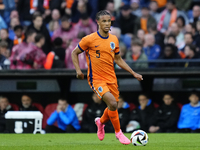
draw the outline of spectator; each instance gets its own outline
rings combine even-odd
[[[115,1],[111,0],[109,1],[108,1],[106,5],[105,10],[110,11],[108,12],[112,15],[110,16],[116,17],[117,16],[114,6],[114,2]]]
[[[159,21],[157,26],[158,30],[159,31],[163,33],[165,33],[167,31],[168,27],[172,27],[170,26],[175,22],[177,17],[182,16],[183,16],[186,22],[186,24],[188,23],[188,19],[187,18],[183,12],[178,10],[177,9],[175,5],[175,0],[168,0],[166,5],[166,9],[162,11],[162,12],[160,16]]]
[[[138,39],[136,39],[132,41],[131,51],[128,51],[126,55],[126,60],[129,61],[131,60],[135,63],[131,63],[129,66],[132,68],[148,68],[148,63],[146,62],[137,62],[140,61],[146,61],[148,60],[146,55],[143,51],[142,46],[143,48],[142,42]]]
[[[131,13],[131,9],[129,5],[125,5],[121,7],[121,13],[120,15],[116,20],[115,24],[112,26],[119,26],[121,30],[122,35],[129,33],[132,34],[136,34],[137,30],[136,26],[135,22],[136,23],[135,21],[137,18],[138,17],[132,14]]]
[[[148,34],[147,26],[151,25],[152,24],[156,24],[156,20],[150,15],[149,8],[145,6],[143,6],[141,10],[141,17],[139,18],[137,18],[136,22],[137,26],[136,24],[136,29],[134,30],[140,29],[144,30],[146,34],[147,32]]]
[[[79,32],[78,35],[78,37],[72,40],[72,41],[70,45],[66,50],[65,61],[65,67],[69,69],[75,69],[75,68],[72,61],[71,54],[74,49],[78,44],[82,38],[86,35],[84,32]],[[79,57],[80,68],[82,69],[86,69],[88,68],[86,60],[86,57],[84,53],[80,53],[78,57]]]
[[[9,102],[8,98],[4,96],[0,96],[0,133],[4,133],[6,128],[6,122],[5,115],[7,112],[8,111],[12,111],[13,109],[9,103]]]
[[[170,34],[166,37],[165,44],[170,44],[175,45],[176,43],[176,36],[174,34]]]
[[[3,29],[7,28],[7,25],[4,20],[2,16],[0,14],[0,30]]]
[[[158,4],[159,0],[158,2],[156,1],[151,1],[149,6],[150,10],[151,17],[152,15],[156,21],[157,22],[159,22],[159,17],[160,15],[158,11]]]
[[[72,105],[69,105],[66,99],[59,99],[58,102],[57,108],[51,115],[48,119],[47,121],[47,125],[45,129],[46,133],[71,133],[78,132],[80,129],[80,127],[78,119],[75,112],[71,106]],[[56,121],[58,125],[58,127],[57,127],[53,125]]]
[[[180,16],[178,18],[177,16],[176,22],[180,31],[180,32],[184,33],[185,31],[185,21],[184,17]]]
[[[19,15],[21,18],[19,19],[23,21],[23,25],[28,26],[31,24],[32,15],[35,11],[40,10],[41,10],[42,7],[43,9],[43,5],[42,0],[38,1],[32,0],[18,0],[17,9],[19,13]]]
[[[16,0],[3,0],[3,3],[5,7],[4,12],[4,17],[7,24],[9,24],[10,20],[10,15],[13,9],[14,11],[15,7],[15,4],[16,6],[15,1]]]
[[[199,19],[200,21],[200,6],[196,5],[193,6],[193,12],[192,10],[193,16],[190,20],[189,19],[190,23],[194,23],[196,26],[196,23]]]
[[[190,24],[185,25],[185,32],[189,32],[192,33],[193,39],[195,39],[196,31],[195,27],[196,25],[192,23],[188,23]]]
[[[147,26],[148,31],[149,33],[154,35],[155,39],[155,44],[159,45],[162,50],[164,49],[164,38],[165,38],[164,34],[159,31],[158,31],[156,26],[158,25],[155,24],[151,24]]]
[[[130,121],[127,126],[126,128],[126,132],[132,132],[136,129],[141,129],[145,131],[149,131],[148,130],[151,124],[155,110],[152,100],[145,94],[140,94],[138,98],[140,106],[132,111],[130,115]]]
[[[10,56],[10,51],[8,49],[8,43],[5,41],[1,41],[0,44],[0,54],[7,58],[7,60]]]
[[[14,38],[13,45],[16,45],[22,43],[22,41],[23,41],[25,37],[23,33],[23,27],[20,25],[18,25],[14,27],[15,37]]]
[[[62,47],[63,42],[61,38],[57,37],[53,42],[54,46],[53,52],[52,50],[47,56],[46,61],[44,66],[46,68],[44,69],[60,68],[64,68],[65,66],[64,62],[65,58],[65,49],[63,48]]]
[[[0,70],[5,69],[9,69],[10,62],[7,58],[6,60],[6,57],[1,54],[1,51],[0,53]]]
[[[179,132],[199,132],[200,128],[200,106],[199,97],[197,93],[196,92],[192,92],[189,97],[190,104],[185,104],[182,108],[178,123],[178,126]]]
[[[26,30],[33,30],[37,33],[39,34],[43,34],[45,38],[45,43],[42,48],[42,49],[46,55],[47,54],[51,51],[51,39],[48,31],[46,27],[43,23],[43,19],[41,14],[40,13],[38,14],[34,14],[33,16],[33,20],[31,25],[27,27],[29,28]]]
[[[196,48],[195,46],[190,44],[191,45],[186,45],[184,51],[186,58],[184,59],[197,59],[200,57],[197,55]],[[199,62],[186,62],[184,66],[187,67],[198,67],[200,64]]]
[[[93,93],[92,97],[93,103],[90,104],[86,109],[83,115],[83,120],[81,125],[82,131],[82,132],[86,132],[93,133],[97,132],[97,129],[95,124],[94,123],[94,119],[97,117],[101,117],[102,113],[103,115],[104,110],[106,107],[104,103],[99,99],[95,93]]]
[[[76,38],[77,34],[76,30],[74,28],[71,23],[71,19],[67,16],[63,16],[65,17],[62,17],[61,22],[61,27],[55,31],[54,32],[52,38],[53,41],[56,37],[58,37],[62,38],[63,42],[63,46],[62,44],[63,48],[65,48],[66,49],[70,44],[73,39]]]
[[[137,37],[141,40],[144,45],[145,42],[145,31],[141,29],[140,28],[137,32]]]
[[[74,26],[76,27],[74,27],[77,33],[81,32],[85,32],[86,35],[88,35],[94,32],[96,32],[97,28],[97,26],[87,14],[81,14],[81,16],[79,22]]]
[[[46,60],[46,56],[44,52],[41,50],[43,49],[41,49],[45,42],[45,38],[44,35],[41,34],[37,34],[35,37],[35,44],[31,43],[26,52],[22,57],[24,57],[25,61],[31,64],[33,69],[38,69],[43,68],[44,64]]]
[[[148,60],[153,60],[158,59],[159,56],[160,58],[161,50],[160,46],[155,44],[155,38],[153,34],[146,34],[145,37],[144,51],[148,58]],[[153,67],[155,66],[152,62],[151,64],[150,62],[149,67]]]
[[[180,29],[177,24],[178,23],[174,23],[171,25],[170,32],[170,33],[175,35],[176,37],[176,45],[179,50],[181,50],[184,46],[184,35],[181,31],[180,33]]]
[[[11,18],[10,25],[9,30],[8,28],[9,34],[9,38],[12,40],[14,40],[15,35],[14,31],[14,27],[18,25],[20,25],[20,23],[19,18],[15,17],[13,18]]]
[[[167,0],[153,0],[151,1],[155,1],[157,4],[159,8],[160,9],[164,8],[166,6]]]
[[[193,39],[192,33],[188,32],[187,31],[184,35],[184,41],[185,45],[191,44],[195,45],[195,43]],[[185,47],[185,46],[184,45],[184,47]],[[184,51],[184,48],[183,49]]]
[[[160,57],[160,59],[164,59],[169,61],[171,62],[168,62],[160,63],[156,66],[161,67],[179,67],[180,65],[179,63],[171,61],[169,60],[172,59],[180,59],[180,57],[177,51],[178,51],[176,46],[175,46],[172,44],[166,44],[165,46],[163,55]]]
[[[28,69],[32,68],[29,63],[25,62],[24,58],[22,57],[27,50],[27,49],[31,43],[33,43],[35,39],[36,33],[34,30],[29,30],[25,35],[25,37],[24,41],[20,44],[17,45],[13,47],[10,59],[11,63],[11,64],[10,68],[13,69]]]
[[[177,128],[177,124],[179,116],[179,107],[175,104],[173,102],[174,100],[171,94],[164,94],[163,98],[163,102],[164,102],[155,112],[153,119],[152,124],[149,129],[149,132],[152,133],[156,133],[165,132],[169,133],[171,132],[175,132]]]
[[[132,12],[132,14],[138,17],[141,17],[141,10],[139,6],[139,0],[130,0],[130,4]]]
[[[0,32],[0,39],[1,37],[0,42],[3,41],[7,42],[8,44],[8,48],[11,52],[13,45],[13,41],[10,39],[9,38],[8,30],[6,29],[1,29]]]
[[[19,110],[22,111],[39,111],[36,107],[32,105],[32,101],[31,97],[25,94],[23,96],[22,94],[21,101],[21,105]]]
[[[78,1],[74,1],[74,2],[71,9],[72,11],[72,21],[73,23],[77,23],[79,21],[81,14],[84,14],[85,13],[89,15],[90,16],[92,12],[92,8],[90,4],[87,0],[80,0]]]
[[[58,21],[51,20],[53,21],[50,21],[47,28],[48,28],[50,37],[52,37],[54,32],[55,31],[59,29],[59,25],[60,26]]]
[[[60,19],[61,15],[59,10],[57,9],[53,9],[51,16],[52,20],[60,22],[58,23],[61,24],[61,20]]]

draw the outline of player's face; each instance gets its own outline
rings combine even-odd
[[[100,16],[100,17],[97,23],[98,23],[99,27],[99,29],[103,30],[105,33],[108,33],[110,29],[111,25],[111,17],[108,15],[102,15],[104,16]]]
[[[199,97],[197,95],[193,94],[189,97],[190,102],[193,104],[197,104],[199,101]]]
[[[163,100],[166,106],[167,105],[171,105],[171,104],[173,100],[173,98],[169,95],[165,95],[163,98]]]

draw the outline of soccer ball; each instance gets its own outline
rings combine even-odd
[[[148,142],[148,136],[146,132],[142,130],[137,130],[133,132],[130,139],[132,144],[135,146],[145,146]]]

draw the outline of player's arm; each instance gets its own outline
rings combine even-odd
[[[128,65],[121,57],[120,54],[115,55],[115,56],[114,60],[115,58],[115,63],[120,67],[125,70],[129,72],[139,81],[143,80],[143,79],[142,75],[139,74],[133,71]]]
[[[82,52],[77,45],[76,48],[72,51],[71,55],[73,63],[75,67],[78,80],[79,79],[84,79],[84,75],[81,70],[79,65],[79,61],[78,56],[81,52],[82,54]]]

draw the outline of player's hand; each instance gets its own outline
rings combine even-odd
[[[143,79],[142,75],[138,74],[139,73],[134,73],[133,76],[139,81],[143,80]]]
[[[77,73],[76,77],[79,79],[84,79],[84,75],[81,71],[80,73]]]

